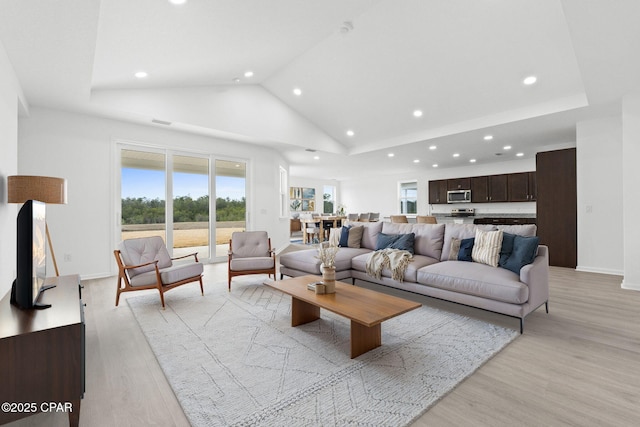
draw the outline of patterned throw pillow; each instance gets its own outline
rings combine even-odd
[[[487,231],[477,230],[476,233],[472,254],[472,258],[474,262],[486,264],[494,267],[498,266],[500,255],[500,251],[502,246],[503,234],[503,230],[493,231]]]
[[[458,260],[458,253],[460,249],[461,239],[456,238],[452,238],[451,241],[450,253],[449,254],[448,260]]]

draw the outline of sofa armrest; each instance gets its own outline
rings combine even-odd
[[[529,304],[534,308],[536,308],[549,300],[549,269],[548,246],[540,245],[533,263],[522,267],[520,274],[520,281],[528,285],[529,289]]]

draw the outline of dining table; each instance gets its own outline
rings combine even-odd
[[[307,225],[313,224],[320,230],[319,235],[319,241],[328,240],[330,229],[339,227],[342,225],[342,221],[346,219],[346,216],[326,215],[322,215],[320,216],[315,216],[311,218],[301,218],[300,221],[302,223],[303,239],[304,244],[310,243],[308,241]]]

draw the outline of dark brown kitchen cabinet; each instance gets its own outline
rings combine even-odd
[[[435,180],[433,181],[429,181],[429,204],[443,204],[447,203],[447,180]]]
[[[481,203],[489,201],[488,176],[480,176],[478,177],[471,177],[471,201],[475,203]]]
[[[467,190],[471,188],[470,179],[470,178],[466,177],[468,178],[460,178],[448,179],[447,182],[447,189],[451,191],[452,190]]]
[[[489,202],[508,202],[508,175],[502,174],[500,175],[492,175],[488,176],[488,180]]]
[[[536,188],[535,177],[535,172],[525,172],[521,173],[513,173],[508,175],[508,182],[509,202],[519,202],[534,201],[535,199]]]

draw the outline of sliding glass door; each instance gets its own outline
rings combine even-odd
[[[246,201],[247,165],[245,161],[224,159],[216,159],[212,156],[133,146],[121,144],[119,148],[121,185],[119,197],[121,208],[120,236],[122,240],[136,237],[161,236],[173,257],[197,252],[201,261],[226,261],[231,234],[235,231],[244,231],[247,226],[247,205]]]
[[[165,185],[166,179],[165,167],[166,161],[165,153],[159,152],[121,149],[121,192],[120,196],[121,208],[121,236],[123,240],[138,237],[161,236],[166,242],[166,206],[165,199],[166,189]]]
[[[197,252],[199,259],[209,259],[210,255],[209,244],[210,229],[209,224],[210,199],[209,194],[209,158],[181,155],[172,155],[172,205],[173,253],[174,257]]]
[[[216,250],[216,260],[221,260],[226,259],[228,253],[229,243],[231,236],[234,231],[244,231],[246,228],[246,163],[241,161],[222,160],[218,159],[215,163],[216,224],[215,228]]]

